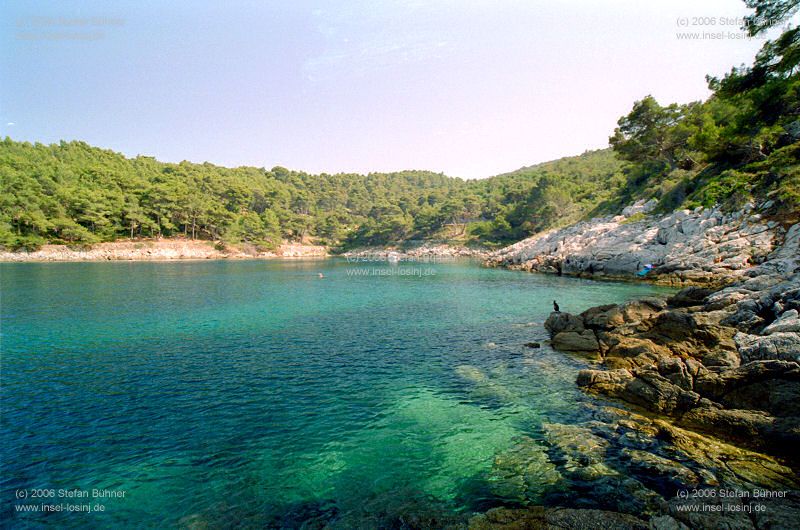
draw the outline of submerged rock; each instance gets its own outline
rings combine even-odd
[[[649,484],[659,477],[664,478],[655,486],[670,497],[678,488],[714,486],[733,488],[797,489],[800,485],[794,470],[773,457],[728,443],[711,436],[695,432],[670,422],[616,409],[605,409],[604,427],[594,427],[604,431],[609,443],[606,452],[606,459],[616,453],[622,457],[620,470]]]
[[[544,440],[549,449],[543,451],[541,443],[524,437],[511,451],[498,456],[492,477],[495,492],[523,504],[544,501],[548,506],[535,505],[525,509],[496,509],[470,519],[470,528],[613,528],[618,524],[647,528],[737,528],[750,523],[750,528],[788,528],[800,505],[797,498],[798,480],[793,470],[772,457],[727,443],[710,436],[691,431],[667,421],[613,408],[589,406],[594,420],[578,425],[550,423],[542,424]],[[694,490],[730,491],[728,499],[700,498],[701,502],[711,505],[723,503],[733,507],[730,512],[690,513],[678,508],[696,501],[679,497],[676,492]],[[750,492],[755,490],[780,492],[786,497],[770,500],[768,513],[761,513],[761,518],[749,517],[740,507],[759,500],[735,498],[733,492]],[[544,489],[535,485],[542,482],[548,483]]]
[[[656,482],[671,490],[676,490],[688,486],[695,487],[701,483],[702,479],[693,471],[679,462],[646,451],[630,449],[623,449],[623,455],[629,460],[629,464],[639,475],[643,475],[650,481]]]
[[[446,530],[463,530],[467,527],[468,519],[467,515],[455,513],[442,501],[410,489],[376,493],[364,497],[360,503],[324,526],[312,526],[294,525],[280,526],[276,528],[323,528],[333,530],[370,529],[377,528],[415,530],[441,529]]]
[[[489,478],[489,487],[493,494],[505,499],[512,500],[525,504],[539,501],[545,492],[561,481],[561,477],[554,464],[550,462],[543,446],[529,437],[520,437],[511,448],[495,456]]]
[[[478,368],[470,365],[460,365],[455,368],[455,373],[462,379],[472,385],[471,394],[474,398],[481,400],[485,399],[498,401],[502,403],[508,403],[516,401],[519,398],[505,386],[497,381],[496,378],[491,378]]]
[[[488,381],[488,377],[478,368],[470,365],[460,365],[455,368],[455,373],[461,378],[472,383],[481,384]]]
[[[270,528],[301,528],[310,530],[317,529],[329,528],[331,523],[337,518],[339,511],[334,501],[303,501],[285,507],[280,515],[268,522],[266,526]]]
[[[550,446],[554,449],[555,459],[563,469],[570,473],[579,473],[582,478],[592,478],[602,475],[613,474],[604,464],[606,450],[609,444],[606,440],[594,434],[589,428],[577,425],[551,424],[545,423],[542,427],[545,433],[545,438]]]
[[[648,528],[651,530],[689,530],[687,526],[669,515],[662,515],[650,519]]]
[[[523,529],[562,530],[570,529],[591,530],[647,530],[647,523],[631,515],[616,512],[593,509],[551,508],[539,506],[524,509],[496,508],[472,518],[469,522],[469,530],[519,530]]]

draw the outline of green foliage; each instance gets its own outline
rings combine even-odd
[[[786,19],[797,11],[800,4],[800,0],[744,0],[747,7],[755,11],[745,19],[745,26],[751,36],[754,36]]]
[[[752,66],[735,68],[721,79],[708,78],[713,95],[706,101],[662,107],[650,95],[634,104],[632,111],[621,119],[610,141],[615,153],[632,164],[626,170],[627,182],[615,206],[640,198],[659,197],[661,210],[699,205],[735,208],[750,200],[776,196],[784,208],[797,210],[800,203],[797,192],[798,146],[800,133],[800,29],[789,26],[776,40],[766,42],[756,57]],[[747,0],[747,5],[756,11],[747,19],[746,26],[752,36],[779,23],[798,8],[799,0]]]
[[[33,248],[46,242],[84,244],[120,238],[181,236],[235,243],[242,242],[273,249],[281,240],[311,237],[333,244],[346,238],[349,234],[372,227],[369,240],[381,243],[413,234],[415,216],[422,211],[436,219],[449,201],[460,205],[458,195],[466,186],[462,180],[422,171],[361,175],[311,175],[278,167],[269,170],[249,167],[230,168],[185,162],[179,164],[161,163],[149,157],[127,158],[120,154],[90,146],[82,142],[63,142],[53,145],[31,144],[6,138],[0,142],[0,245],[10,248]],[[468,206],[474,201],[466,194],[464,204]]]
[[[474,194],[484,199],[483,213],[469,226],[468,233],[472,239],[486,243],[515,241],[549,228],[570,224],[590,214],[602,204],[613,200],[625,184],[624,163],[610,150],[600,150],[520,169],[507,174],[468,183]]]
[[[638,212],[638,213],[631,215],[625,219],[622,223],[623,224],[629,224],[638,222],[643,220],[647,217],[646,214],[642,213],[643,212]]]
[[[62,142],[53,146],[6,140],[0,141],[0,245],[11,248],[33,248],[46,242],[84,245],[121,238],[180,236],[220,241],[224,244],[248,243],[263,249],[274,249],[284,239],[306,239],[346,247],[396,243],[407,239],[456,238],[463,242],[493,243],[515,240],[551,226],[576,220],[623,184],[622,163],[607,149],[530,167],[485,180],[466,181],[420,170],[392,173],[312,175],[276,167],[271,170],[248,167],[231,168],[185,162],[179,164],[161,163],[149,157],[129,158],[79,142]]]
[[[682,106],[675,104],[664,107],[660,106],[654,98],[649,95],[642,100],[635,103],[631,112],[618,120],[618,126],[609,141],[614,150],[625,160],[654,164],[660,166],[666,165],[672,168],[676,167],[682,151],[686,146],[692,130],[684,124],[685,118],[695,104]]]
[[[734,208],[740,206],[745,203],[750,196],[753,174],[734,170],[727,170],[714,177],[692,197],[703,206],[710,207],[715,205],[728,203],[727,205]]]

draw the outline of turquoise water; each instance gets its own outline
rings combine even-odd
[[[341,259],[320,261],[247,261],[0,264],[2,325],[2,523],[8,527],[129,527],[312,526],[319,522],[370,528],[413,517],[440,521],[504,503],[533,502],[547,493],[547,481],[520,496],[513,477],[499,463],[522,439],[539,443],[542,422],[580,422],[587,398],[574,385],[575,373],[585,363],[549,348],[529,349],[523,343],[547,339],[542,324],[556,298],[564,311],[578,312],[591,306],[665,292],[651,285],[606,283],[482,268],[471,262],[436,264],[353,264]],[[15,491],[39,489],[124,490],[125,498],[101,499],[106,511],[94,513],[18,513]]]

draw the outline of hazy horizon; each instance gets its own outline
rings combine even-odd
[[[357,173],[426,170],[462,178],[487,177],[606,146],[618,118],[629,111],[634,101],[651,94],[663,104],[704,99],[709,94],[704,75],[721,75],[737,64],[749,63],[763,41],[739,38],[738,18],[749,12],[740,0],[715,0],[699,7],[688,1],[641,3],[613,0],[601,5],[578,1],[539,6],[513,1],[428,4],[411,0],[373,5],[359,1],[252,5],[242,2],[226,7],[178,2],[171,5],[85,2],[67,7],[56,2],[10,2],[1,8],[5,18],[0,39],[7,51],[0,63],[0,133],[16,140],[47,143],[77,139],[130,156],[147,155],[168,162],[209,162],[223,166],[285,167],[312,173]],[[730,37],[682,39],[679,32],[725,31]],[[683,20],[714,16],[718,23],[685,28]]]

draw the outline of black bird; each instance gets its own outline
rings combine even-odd
[[[560,312],[560,310],[559,306],[555,300],[553,302],[553,307],[555,312]]]

